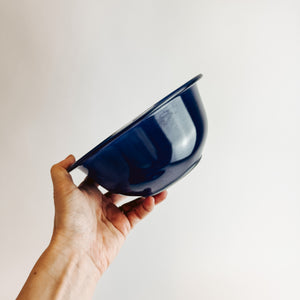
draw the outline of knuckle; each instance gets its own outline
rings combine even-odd
[[[146,213],[150,213],[153,209],[152,207],[148,207],[144,205],[144,202],[142,205],[144,210],[145,210]]]
[[[136,208],[135,211],[135,213],[138,219],[142,219],[143,217],[143,216],[139,209]]]

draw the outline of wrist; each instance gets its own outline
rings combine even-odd
[[[52,252],[66,262],[69,261],[77,261],[78,267],[82,267],[91,278],[98,280],[102,275],[87,251],[86,252],[86,247],[84,247],[80,241],[76,241],[76,239],[70,239],[61,233],[59,232],[55,232],[52,237],[51,241],[46,251]]]
[[[17,299],[34,299],[57,300],[92,299],[93,294],[97,283],[100,277],[100,273],[87,254],[74,247],[67,246],[54,236],[47,248],[41,256],[34,267],[24,286]]]
[[[45,254],[45,260],[41,262],[47,273],[55,282],[57,295],[56,293],[54,299],[79,299],[78,296],[81,295],[80,299],[91,299],[97,283],[101,276],[100,272],[95,266],[90,257],[81,249],[62,243],[60,240],[54,239],[50,243],[44,254]]]

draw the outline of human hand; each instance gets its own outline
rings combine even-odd
[[[96,183],[87,178],[77,187],[73,182],[71,175],[65,170],[76,161],[74,156],[70,155],[66,159],[55,165],[51,169],[51,173],[54,190],[55,216],[54,227],[52,242],[59,248],[70,247],[88,256],[99,271],[99,275],[102,275],[119,251],[129,232],[136,224],[153,210],[154,206],[162,201],[166,198],[167,193],[164,191],[152,197],[140,198],[127,203],[119,207],[116,205],[125,197],[120,195],[110,193],[102,194],[98,188]]]

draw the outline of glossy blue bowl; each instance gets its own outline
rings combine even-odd
[[[205,111],[195,83],[203,76],[198,75],[171,93],[135,119],[129,124],[122,128],[106,139],[73,164],[68,170],[69,172],[78,167],[101,186],[114,193],[135,196],[145,196],[157,194],[182,177],[195,167],[200,160],[207,133],[207,121]]]

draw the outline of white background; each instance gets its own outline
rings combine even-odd
[[[170,189],[167,201],[156,208],[154,213],[136,227],[117,258],[100,281],[94,299],[124,299],[128,300],[177,299],[233,300],[238,299],[300,299],[300,187],[299,183],[300,155],[299,131],[300,127],[300,4],[298,0],[272,0],[140,1],[46,1],[34,0],[22,1],[0,0],[0,111],[1,165],[0,240],[1,246],[0,267],[0,299],[12,299],[16,297],[37,258],[48,244],[51,236],[53,217],[52,188],[49,173],[50,166],[71,152],[78,158],[106,137],[174,89],[198,73],[205,74],[198,85],[207,111],[209,126],[208,137],[202,161],[192,173]],[[83,175],[75,172],[76,181],[80,181]]]

